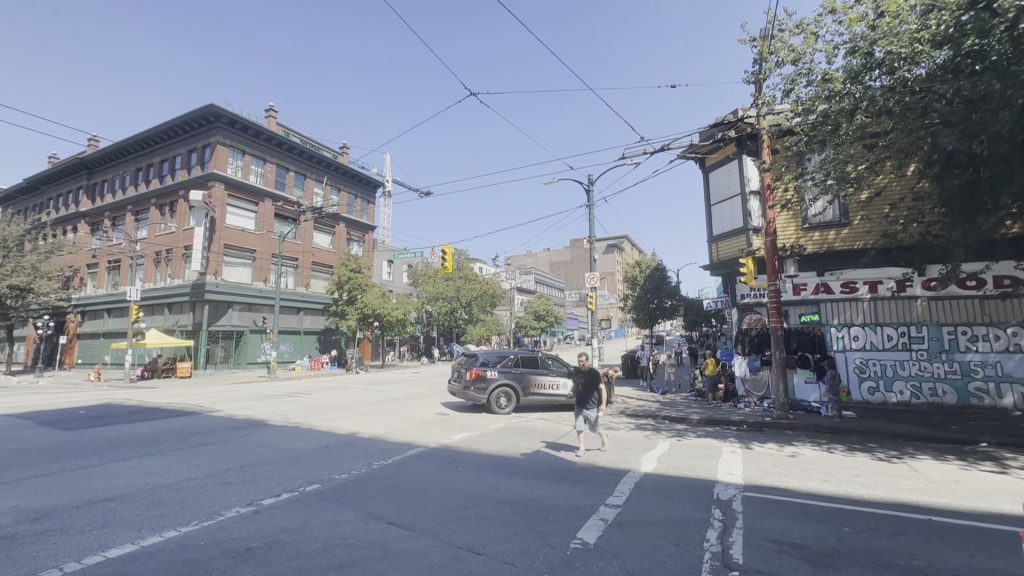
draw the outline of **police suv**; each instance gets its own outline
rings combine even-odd
[[[519,404],[573,405],[575,400],[572,394],[573,378],[579,372],[578,368],[571,366],[559,357],[549,353],[527,350],[480,350],[466,353],[453,363],[447,389],[451,395],[478,405],[486,405],[489,411],[498,414],[510,414]]]

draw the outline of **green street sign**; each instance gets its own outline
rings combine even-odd
[[[395,260],[404,259],[423,259],[424,255],[423,251],[410,251],[408,252],[399,252],[395,253],[393,257]]]

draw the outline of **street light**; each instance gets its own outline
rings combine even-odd
[[[589,252],[589,270],[592,274],[597,271],[594,193],[594,186],[599,179],[612,170],[625,166],[638,165],[639,160],[631,160],[625,163],[612,166],[595,176],[588,174],[586,182],[569,178],[554,178],[544,184],[552,184],[564,181],[574,182],[582,187],[586,193],[588,214],[589,232],[588,236]],[[597,334],[597,307],[590,311],[590,321],[591,357],[595,364],[600,361]],[[596,302],[596,287],[589,289],[594,295]]]
[[[275,294],[273,314],[272,337],[273,335],[273,348],[271,352],[271,360],[268,372],[268,378],[277,378],[279,342],[279,323],[281,303],[281,287],[284,245],[285,239],[299,228],[302,222],[301,218],[297,218],[294,225],[290,225],[287,230],[281,230],[276,232],[278,239],[278,248],[275,272],[274,274],[275,282]]]
[[[35,321],[35,329],[40,341],[39,358],[36,369],[36,375],[42,377],[44,372],[44,359],[46,339],[53,334],[55,324],[51,319],[49,315],[44,315],[41,320]]]
[[[681,270],[691,265],[699,264],[697,262],[691,262],[681,266],[677,268],[673,269],[675,274],[677,286],[680,284],[680,280],[679,275]]]

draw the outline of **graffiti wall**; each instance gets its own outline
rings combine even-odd
[[[879,403],[926,403],[1024,410],[1024,326],[1006,325],[954,325],[911,324],[897,325],[829,326],[829,343],[839,370],[854,400]]]

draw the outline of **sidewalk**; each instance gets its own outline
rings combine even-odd
[[[957,409],[930,407],[893,407],[869,405],[844,406],[846,410],[853,411],[857,417],[837,421],[818,415],[802,412],[792,412],[792,419],[784,420],[775,419],[773,413],[759,408],[744,410],[727,405],[711,406],[703,399],[690,398],[684,393],[671,393],[661,396],[639,389],[639,380],[620,380],[616,384],[616,394],[613,410],[622,416],[659,420],[695,426],[716,426],[758,431],[769,430],[879,437],[891,439],[946,444],[975,445],[986,443],[991,446],[1024,448],[1024,415],[1003,410]]]

